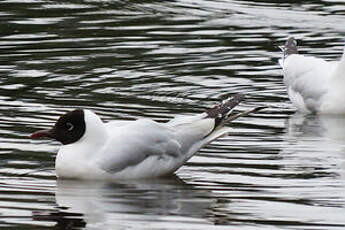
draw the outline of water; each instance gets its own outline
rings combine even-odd
[[[296,114],[286,95],[277,61],[281,54],[278,48],[288,36],[293,35],[298,38],[301,52],[331,60],[340,58],[344,45],[345,3],[340,0],[275,2],[267,0],[255,1],[190,1],[186,0],[168,1],[109,1],[105,0],[33,1],[4,0],[0,2],[0,183],[0,228],[28,229],[181,229],[345,229],[345,117],[307,116]],[[271,108],[233,122],[233,134],[210,144],[178,171],[175,178],[155,180],[125,181],[111,183],[56,180],[54,168],[54,159],[59,146],[57,142],[29,140],[28,135],[38,129],[50,127],[61,114],[76,107],[92,109],[105,120],[148,117],[165,122],[177,114],[194,114],[204,111],[218,101],[238,92],[247,94],[247,99],[237,109],[243,111],[254,106],[266,105]]]

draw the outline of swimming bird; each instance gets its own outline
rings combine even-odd
[[[245,98],[242,94],[237,94],[230,99],[226,100],[203,113],[192,116],[178,116],[166,123],[160,123],[147,118],[130,121],[126,120],[112,121],[105,123],[93,112],[87,109],[78,109],[68,112],[60,117],[51,129],[38,131],[31,135],[31,139],[46,138],[52,138],[62,143],[56,157],[55,166],[57,176],[63,178],[106,180],[135,179],[159,177],[172,174],[196,153],[202,147],[214,140],[229,133],[231,128],[223,126],[228,122],[264,108],[260,107],[241,113],[233,114],[231,110]]]
[[[298,53],[297,42],[293,37],[290,37],[282,48],[283,52],[283,58],[279,60],[279,62],[283,70],[284,78],[284,84],[286,85],[289,97],[292,102],[300,112],[305,113],[338,114],[345,114],[345,51],[339,61],[327,61],[320,58],[305,56]]]

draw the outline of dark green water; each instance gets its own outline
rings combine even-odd
[[[340,0],[314,1],[187,1],[115,1],[105,0],[33,1],[6,0],[0,2],[0,228],[9,229],[220,229],[345,229],[345,118],[295,115],[282,82],[282,74],[277,63],[281,55],[278,47],[291,35],[298,37],[301,52],[332,60],[341,57],[344,47],[345,2]],[[49,128],[61,114],[74,108],[90,108],[106,120],[148,117],[161,121],[166,121],[178,114],[197,114],[230,95],[239,92],[247,95],[247,100],[237,108],[242,111],[254,106],[267,105],[269,109],[234,122],[234,133],[209,145],[177,172],[177,177],[166,180],[126,181],[114,183],[96,183],[56,180],[54,168],[55,155],[59,147],[58,143],[49,141],[33,141],[28,138],[29,134],[41,128]],[[44,171],[33,171],[42,168],[49,168]]]

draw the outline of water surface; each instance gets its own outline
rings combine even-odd
[[[190,1],[186,0],[166,1],[109,1],[105,0],[35,1],[4,0],[0,2],[0,202],[0,227],[18,229],[86,229],[239,229],[345,229],[345,192],[345,118],[338,116],[305,116],[297,114],[288,99],[282,80],[282,74],[277,62],[281,55],[278,47],[291,35],[298,38],[301,52],[330,60],[340,59],[344,46],[345,5],[343,1],[252,1]],[[88,108],[100,115],[103,120],[149,118],[164,122],[179,114],[197,114],[235,93],[245,93],[248,99],[237,108],[241,111],[257,106],[270,106],[266,110],[241,119],[233,123],[233,134],[218,140],[204,148],[176,173],[176,178],[105,183],[56,180],[53,161],[60,144],[48,140],[36,141],[29,140],[28,135],[38,129],[50,127],[60,115],[74,108]]]

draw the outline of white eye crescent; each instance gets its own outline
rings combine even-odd
[[[74,125],[72,123],[68,122],[67,124],[66,122],[67,129],[68,131],[72,131],[74,129]]]

